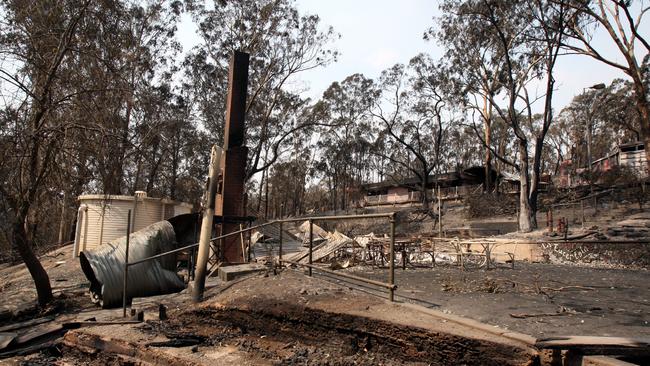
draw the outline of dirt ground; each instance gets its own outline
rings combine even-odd
[[[111,325],[86,328],[67,332],[63,345],[36,354],[11,360],[15,364],[45,365],[50,364],[91,365],[115,365],[136,364],[143,360],[158,364],[314,365],[403,365],[443,365],[454,364],[477,365],[531,365],[538,357],[537,353],[522,342],[458,324],[369,295],[352,287],[339,285],[316,278],[310,278],[295,270],[286,270],[276,275],[256,275],[233,283],[212,285],[206,293],[206,300],[198,305],[191,305],[187,293],[159,297],[134,305],[148,313],[145,322],[137,325]],[[156,318],[158,302],[168,306],[169,320],[161,321]]]
[[[318,274],[311,279],[297,270],[286,270],[277,275],[270,273],[227,284],[212,279],[206,293],[207,300],[199,306],[191,306],[187,291],[178,294],[134,300],[134,307],[145,312],[146,322],[135,326],[116,325],[92,327],[68,332],[63,343],[38,353],[0,362],[19,365],[26,364],[117,365],[138,364],[138,357],[150,357],[154,364],[240,364],[244,365],[279,364],[435,364],[502,364],[525,365],[535,360],[527,345],[499,335],[509,331],[518,332],[540,338],[558,335],[581,335],[647,337],[650,332],[650,285],[648,271],[517,262],[515,269],[505,268],[460,271],[458,267],[441,265],[431,268],[396,270],[397,300],[476,320],[500,330],[495,333],[460,325],[404,306],[385,302],[386,292]],[[75,318],[119,319],[122,310],[101,310],[91,303],[86,293],[88,285],[77,261],[69,258],[70,248],[63,248],[42,258],[55,290],[57,301],[47,309],[35,310],[35,293],[31,279],[24,266],[0,266],[0,326],[12,322],[55,313],[57,320]],[[386,281],[387,269],[357,267],[345,270],[360,276]],[[88,352],[89,346],[115,347],[115,341],[127,356],[101,351]],[[157,321],[157,308],[163,302],[169,309],[169,321]],[[179,347],[167,347],[170,341]]]
[[[49,309],[36,309],[36,291],[32,280],[26,267],[22,264],[14,265],[4,264],[0,265],[0,324],[12,318],[16,320],[50,312],[65,312],[72,313],[87,309],[95,308],[86,295],[89,284],[80,267],[78,259],[71,259],[72,246],[70,245],[53,251],[41,257],[40,260],[49,276],[55,300]]]
[[[205,345],[236,346],[237,350],[267,361],[271,364],[358,364],[363,365],[386,364],[492,364],[496,365],[525,364],[530,361],[530,353],[515,342],[480,331],[446,323],[438,319],[427,318],[421,314],[347,287],[307,277],[298,272],[289,270],[277,276],[257,277],[241,282],[209,299],[200,307],[175,314],[168,322],[157,325],[151,322],[152,332],[175,336],[189,335],[203,339],[199,350]]]
[[[649,274],[647,270],[608,269],[574,266],[517,262],[515,269],[501,268],[489,270],[461,270],[454,266],[438,266],[432,269],[396,269],[397,294],[404,300],[508,329],[539,337],[562,335],[577,335],[647,337],[650,333],[650,289]],[[360,276],[386,281],[387,269],[354,268],[349,270]]]

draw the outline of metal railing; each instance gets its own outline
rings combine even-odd
[[[355,215],[333,216],[317,216],[275,220],[265,223],[211,238],[210,242],[226,238],[259,229],[267,226],[279,224],[280,228],[278,265],[282,266],[283,224],[296,222],[309,221],[309,239],[308,260],[307,264],[298,262],[286,261],[288,263],[308,268],[308,275],[312,276],[313,269],[314,270],[386,288],[389,290],[388,297],[390,301],[394,301],[394,293],[397,286],[395,285],[394,266],[395,254],[394,256],[395,238],[395,213],[380,213],[376,214]],[[388,282],[386,283],[344,273],[324,269],[313,265],[313,225],[315,221],[335,221],[344,220],[375,219],[378,218],[385,218],[389,220],[390,226],[389,269]],[[129,267],[142,263],[169,255],[185,251],[197,247],[200,243],[196,243],[131,262],[128,262],[130,226],[130,209],[127,225],[126,254],[124,268],[123,295],[123,316],[126,317],[126,313],[128,282],[127,279]],[[247,250],[250,252],[250,245]]]

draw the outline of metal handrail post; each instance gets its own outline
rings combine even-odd
[[[129,257],[129,244],[131,221],[131,210],[128,210],[127,219],[126,239],[125,258],[124,270],[123,281],[123,317],[127,316],[126,310],[127,302],[127,285],[128,279]]]
[[[282,266],[282,260],[283,240],[283,224],[281,221],[279,224],[279,231],[280,229],[279,236],[279,244],[278,263],[281,268]]]
[[[395,285],[394,274],[394,257],[395,235],[395,219],[394,215],[390,215],[390,221],[391,229],[390,233],[389,264],[389,285]],[[389,301],[394,302],[394,287],[389,289]]]
[[[308,270],[309,275],[311,278],[312,274],[312,269],[311,265],[313,264],[312,261],[313,241],[313,220],[310,219],[309,222],[309,262],[308,262],[310,266]]]
[[[250,227],[251,229],[251,222],[250,220],[247,224],[247,243],[248,241],[247,250],[247,254],[246,252],[247,258],[247,263],[250,263],[251,259],[251,255],[252,245],[251,236],[252,238]]]

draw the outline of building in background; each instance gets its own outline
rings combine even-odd
[[[596,175],[606,173],[615,168],[626,168],[634,172],[638,178],[647,177],[647,161],[645,153],[645,147],[643,142],[632,142],[618,145],[607,155],[592,162],[591,169]],[[564,160],[561,164],[559,170],[559,174],[555,179],[556,186],[560,188],[568,188],[587,185],[589,184],[588,180],[583,177],[588,174],[588,169],[585,167],[576,168],[571,160]]]
[[[643,142],[634,142],[616,146],[612,152],[606,156],[594,161],[592,164],[592,169],[597,172],[605,172],[610,170],[616,166],[627,167],[631,169],[640,176],[646,176],[646,158],[644,144]]]
[[[363,206],[394,205],[409,205],[418,204],[422,201],[421,196],[420,180],[413,177],[411,178],[396,180],[394,179],[376,183],[362,184],[361,189],[365,194]],[[431,201],[435,201],[437,194],[436,187],[440,189],[441,196],[445,199],[450,199],[459,198],[469,194],[481,192],[485,183],[485,167],[477,166],[466,169],[429,176],[427,190]],[[492,170],[492,181],[502,185],[509,180],[500,175],[494,170]],[[518,185],[518,179],[513,184]]]

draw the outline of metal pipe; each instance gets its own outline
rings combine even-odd
[[[248,230],[247,233],[247,254],[246,252],[247,258],[247,263],[250,263],[251,257],[252,244],[251,239],[251,230]],[[247,229],[250,229],[251,225],[251,223],[249,220],[247,224]]]
[[[282,259],[283,239],[283,224],[281,221],[279,224],[279,231],[280,229],[279,238],[279,250],[278,257],[279,257],[278,261],[280,268],[282,265]]]
[[[124,270],[123,281],[123,317],[126,317],[127,295],[128,272],[129,262],[129,241],[130,237],[131,217],[131,210],[128,210],[127,219],[126,241],[125,258]]]
[[[198,243],[194,243],[189,245],[162,253],[134,261],[129,263],[129,266],[133,266],[151,260],[156,259],[172,254],[195,248],[200,245]]]
[[[364,278],[349,274],[330,270],[311,265],[287,260],[286,262],[295,265],[307,267],[310,269],[314,269],[321,272],[330,274],[358,281],[367,283],[386,288],[391,290],[391,294],[397,287],[397,286],[393,284],[389,284],[378,281],[373,280]]]
[[[389,264],[389,284],[395,287],[394,274],[394,256],[395,234],[395,218],[393,213],[390,217],[391,232],[390,233],[390,240],[389,257],[390,255]],[[394,301],[394,287],[391,287],[389,293],[389,301]]]
[[[207,191],[206,192],[206,206],[204,211],[200,234],[198,255],[192,292],[192,297],[194,302],[198,302],[202,300],[205,284],[205,280],[209,255],[214,215],[216,197],[218,186],[218,179],[221,168],[221,159],[222,149],[216,145],[212,147]]]
[[[309,263],[310,267],[308,267],[309,269],[309,276],[312,276],[312,269],[311,265],[313,264],[312,261],[313,241],[313,220],[309,220]]]

